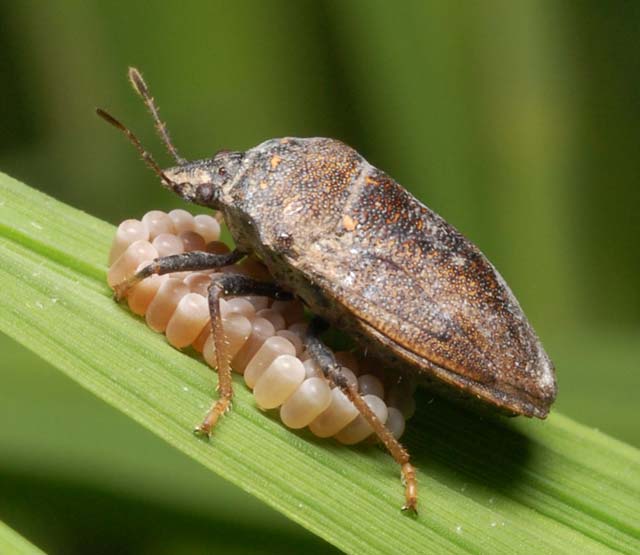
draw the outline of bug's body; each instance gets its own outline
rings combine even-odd
[[[418,372],[442,392],[457,396],[468,394],[503,411],[544,418],[556,394],[553,367],[511,291],[482,253],[454,228],[348,146],[334,139],[272,139],[242,154],[222,152],[212,159],[192,163],[166,171],[169,178],[195,186],[215,181],[223,167],[224,181],[214,195],[203,202],[221,210],[240,251],[256,253],[265,263],[278,283],[296,294],[318,315],[355,336],[362,346],[404,370]]]
[[[99,115],[125,133],[165,186],[190,202],[221,210],[236,243],[236,250],[226,254],[193,252],[159,258],[114,287],[120,299],[136,284],[153,274],[221,268],[233,264],[249,253],[257,255],[267,266],[276,284],[260,282],[238,274],[214,274],[207,292],[217,362],[219,397],[196,432],[207,437],[220,418],[230,407],[233,394],[230,363],[227,358],[219,302],[225,296],[254,293],[276,297],[292,293],[304,301],[314,314],[352,334],[365,348],[403,371],[420,375],[445,393],[470,397],[511,414],[545,417],[557,393],[553,366],[507,285],[490,263],[472,243],[383,172],[370,165],[359,153],[339,141],[321,138],[269,140],[245,152],[220,151],[211,159],[189,162],[178,156],[143,78],[135,68],[129,68],[129,78],[151,112],[163,141],[178,165],[163,171],[130,130],[101,109]],[[410,456],[342,372],[331,351],[319,340],[320,322],[314,318],[306,334],[305,348],[329,382],[340,388],[401,467],[406,499],[404,509],[417,510],[417,480]]]

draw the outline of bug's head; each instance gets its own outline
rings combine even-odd
[[[163,171],[164,175],[173,183],[169,187],[186,200],[204,206],[216,207],[218,194],[222,187],[236,175],[245,153],[221,150],[212,158],[183,163]]]
[[[157,107],[142,76],[136,68],[129,68],[129,78],[134,89],[142,98],[154,119],[156,130],[167,149],[176,161],[176,166],[163,170],[143,147],[136,135],[118,120],[103,110],[97,109],[98,115],[124,133],[135,147],[145,162],[161,179],[164,186],[177,194],[187,201],[210,207],[217,207],[217,200],[221,187],[236,175],[244,155],[243,153],[224,150],[219,151],[213,158],[189,162],[179,155],[170,138],[165,125],[160,119]]]

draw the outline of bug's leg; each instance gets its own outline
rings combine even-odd
[[[415,469],[410,462],[410,456],[408,452],[377,417],[362,398],[356,386],[349,383],[341,372],[332,352],[322,341],[318,336],[327,327],[321,319],[314,318],[309,326],[305,342],[305,346],[310,355],[317,363],[327,378],[341,389],[367,421],[393,458],[401,467],[401,473],[405,488],[406,501],[402,509],[417,513],[417,482]]]
[[[282,290],[272,283],[258,281],[241,274],[219,274],[213,276],[208,297],[212,330],[215,346],[219,397],[213,404],[203,421],[194,431],[198,435],[208,437],[221,416],[230,409],[233,394],[232,383],[232,373],[230,362],[224,354],[224,334],[219,306],[220,299],[229,296],[247,295],[251,294],[270,297],[280,300],[288,300],[292,298],[291,294]]]
[[[210,269],[215,269],[234,264],[244,256],[244,254],[235,249],[233,252],[222,254],[216,254],[200,251],[193,251],[185,253],[161,257],[154,260],[131,277],[118,284],[114,288],[114,293],[117,300],[124,298],[129,290],[138,283],[144,279],[154,274],[160,275],[169,273],[185,271],[196,271]]]

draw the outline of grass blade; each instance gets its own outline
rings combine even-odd
[[[250,393],[238,380],[234,410],[219,428],[209,445],[190,434],[210,402],[214,380],[206,365],[175,350],[113,300],[104,280],[106,255],[114,228],[0,174],[0,329],[206,467],[242,488],[348,553],[476,553],[634,552],[640,548],[637,516],[640,512],[640,459],[638,451],[555,413],[545,422],[481,418],[422,393],[406,441],[418,465],[423,509],[417,520],[401,514],[402,491],[396,466],[387,455],[375,447],[351,449],[288,431],[273,416],[256,410]]]
[[[44,555],[44,552],[32,544],[11,528],[1,521],[0,522],[0,553],[11,555]]]

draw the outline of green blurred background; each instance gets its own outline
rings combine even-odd
[[[265,139],[280,136],[328,136],[343,139],[398,180],[477,243],[506,277],[557,366],[560,391],[556,409],[631,444],[640,445],[637,391],[640,384],[640,221],[638,217],[640,161],[640,2],[581,2],[523,1],[391,3],[356,1],[94,2],[0,2],[0,169],[59,199],[115,224],[151,208],[176,208],[181,202],[164,191],[121,136],[93,115],[95,106],[105,107],[132,127],[163,164],[171,164],[153,133],[152,122],[125,79],[128,65],[141,67],[181,154],[190,159],[210,156],[219,148],[246,149]],[[7,339],[0,337],[0,518],[52,553],[202,553],[223,548],[231,553],[327,552],[330,548],[247,496],[216,479]]]

